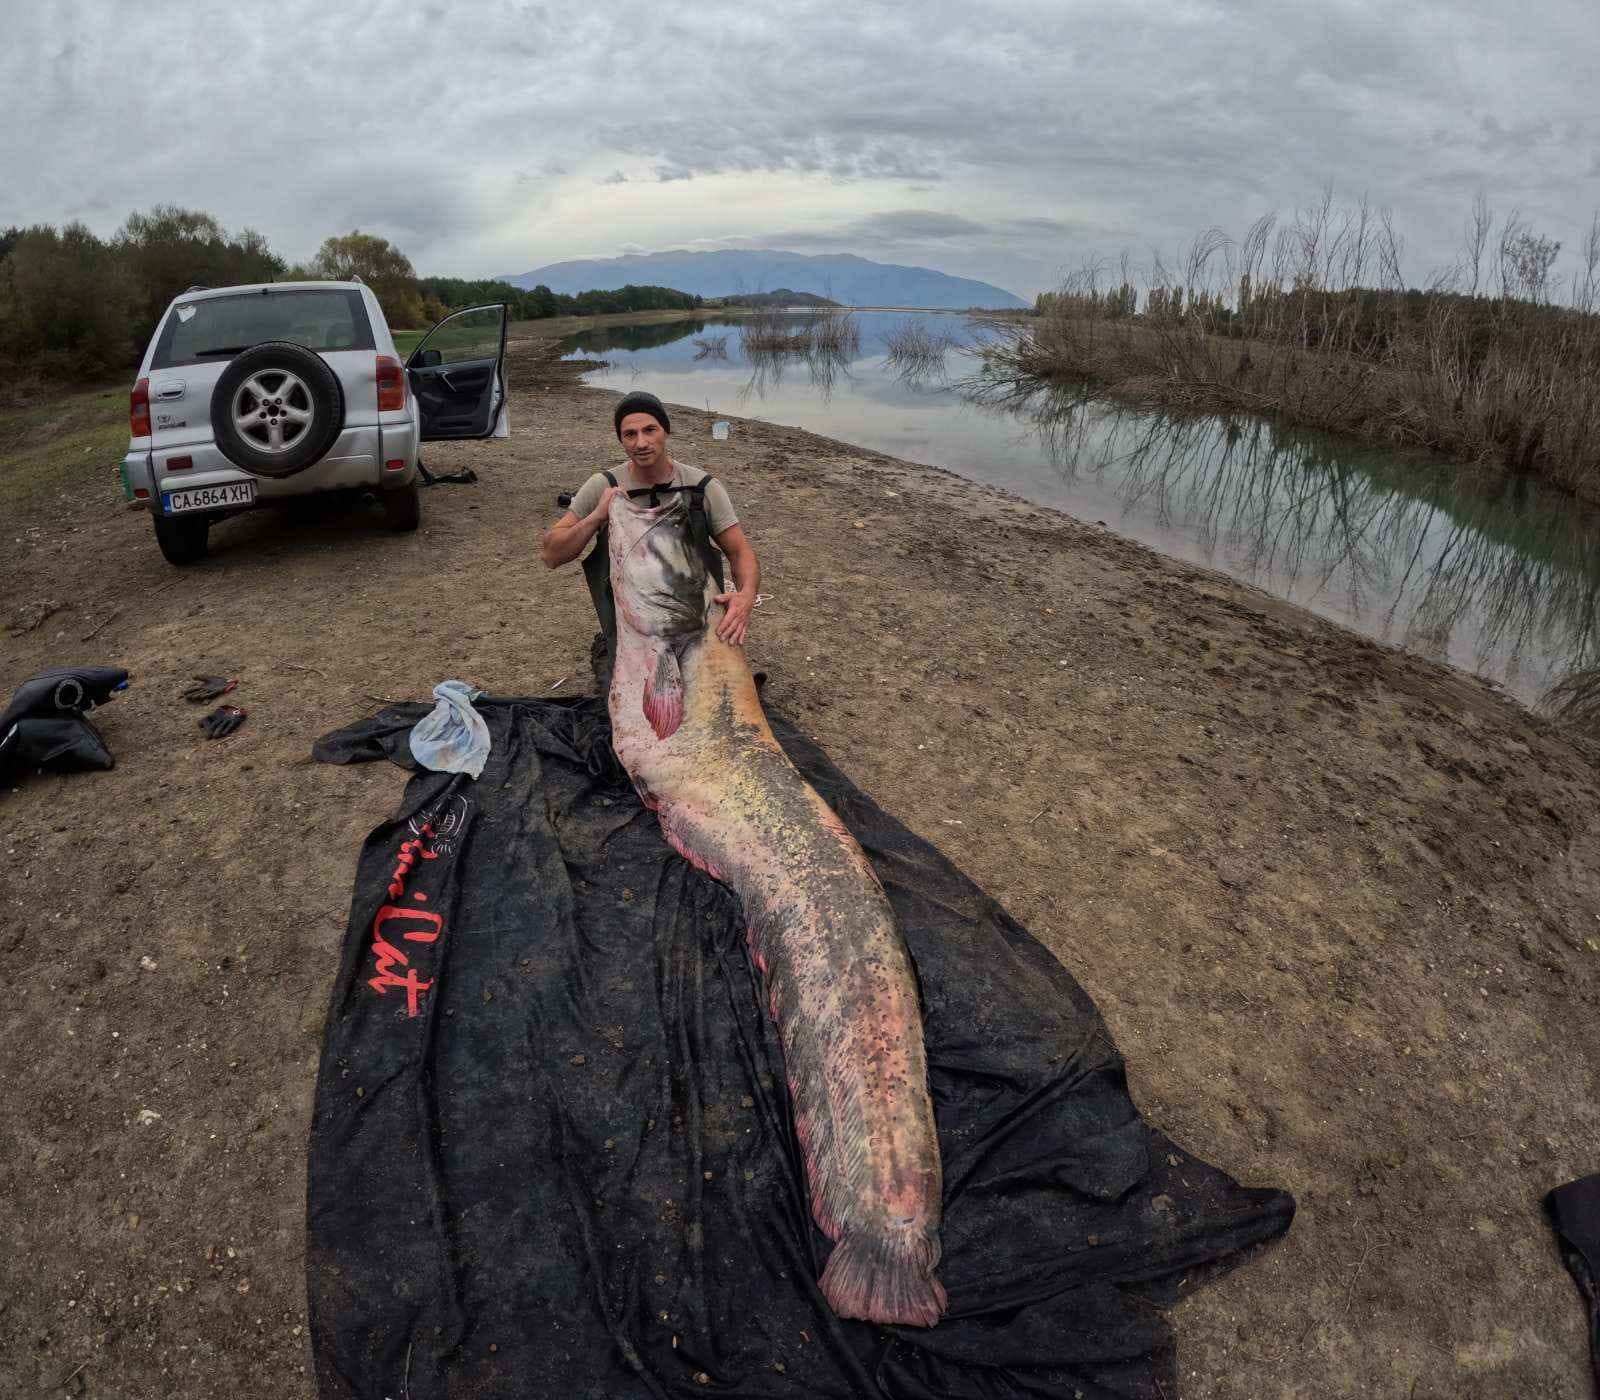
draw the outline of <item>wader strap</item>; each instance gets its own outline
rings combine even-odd
[[[714,479],[708,474],[692,487],[682,488],[690,493],[691,536],[702,559],[715,582],[719,593],[725,591],[723,556],[711,540],[708,513],[705,506],[705,489]]]
[[[596,533],[592,548],[582,561],[582,568],[600,626],[609,646],[614,644],[616,630],[615,607],[609,571],[608,521]],[[603,474],[607,482],[614,487],[618,484],[613,473],[607,469]]]

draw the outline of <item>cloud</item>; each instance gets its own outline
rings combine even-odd
[[[1072,232],[1074,227],[1071,223],[1058,219],[1039,216],[1011,217],[1002,221],[1004,227],[1023,232],[1034,232],[1058,235]]]
[[[901,209],[874,213],[850,226],[862,237],[875,240],[933,240],[986,235],[989,231],[986,227],[960,215],[931,210]]]
[[[1493,113],[1486,113],[1479,120],[1478,149],[1486,154],[1503,155],[1521,155],[1537,146],[1549,144],[1557,138],[1549,119],[1539,119],[1503,126]]]
[[[882,250],[920,245],[983,241],[991,236],[991,228],[963,216],[934,210],[910,209],[878,210],[836,225],[820,225],[779,228],[756,234],[732,235],[698,241],[714,247],[768,247],[778,249],[822,251],[865,250],[877,256]]]
[[[663,21],[659,7],[632,0],[562,12],[517,0],[485,0],[463,24],[459,8],[386,6],[382,23],[324,0],[277,0],[271,33],[248,10],[208,10],[206,24],[130,28],[114,0],[9,7],[0,76],[13,119],[0,128],[0,223],[82,219],[108,233],[132,210],[168,201],[212,211],[227,227],[256,226],[289,258],[309,255],[326,235],[358,226],[400,239],[418,267],[468,274],[553,261],[612,238],[654,248],[782,235],[807,247],[993,268],[992,281],[1154,244],[1168,251],[1212,223],[1240,232],[1259,213],[1304,204],[1324,186],[1394,208],[1420,275],[1449,256],[1472,193],[1483,187],[1502,210],[1516,205],[1570,249],[1589,220],[1600,128],[1578,54],[1600,51],[1600,7],[1591,0],[1541,0],[1537,18],[1481,0],[1270,0],[1129,0],[1110,11],[1087,0],[926,1],[916,8],[792,0],[780,22],[733,0],[706,0]],[[383,73],[386,91],[413,95],[406,106],[376,104],[350,73]],[[295,34],[294,63],[286,64],[272,33]],[[714,83],[661,83],[677,73],[714,73]],[[648,33],[649,71],[630,63]],[[162,74],[161,83],[128,83],[128,73]]]

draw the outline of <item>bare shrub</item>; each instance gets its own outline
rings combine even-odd
[[[798,316],[771,309],[762,309],[746,321],[741,332],[741,345],[747,355],[778,355],[846,357],[859,351],[861,336],[855,317],[848,312],[834,311]]]
[[[1559,725],[1600,742],[1600,665],[1573,671],[1550,689],[1542,699],[1542,706],[1549,710]]]
[[[946,353],[957,346],[957,338],[945,328],[932,328],[919,318],[904,322],[879,338],[887,351],[887,367],[900,378],[913,381],[922,381],[946,377]]]
[[[859,352],[861,341],[860,327],[852,313],[829,310],[812,319],[808,328],[810,337],[808,353],[832,356],[847,356]]]
[[[798,318],[775,308],[762,308],[746,320],[741,328],[741,346],[747,354],[769,354],[804,353],[811,343],[810,317]]]
[[[1479,199],[1468,222],[1461,260],[1431,277],[1426,289],[1409,288],[1403,273],[1404,243],[1388,211],[1362,203],[1340,210],[1328,191],[1285,225],[1272,214],[1257,220],[1237,243],[1213,227],[1183,249],[1172,267],[1154,253],[1143,273],[1143,295],[1127,281],[1110,287],[1104,261],[1090,260],[1037,300],[1034,315],[1023,322],[990,322],[985,372],[1041,380],[1093,381],[1132,402],[1212,412],[1245,411],[1540,476],[1572,492],[1600,500],[1600,314],[1600,215],[1581,242],[1570,307],[1551,304],[1559,243],[1534,231],[1515,210],[1497,228],[1487,202]]]

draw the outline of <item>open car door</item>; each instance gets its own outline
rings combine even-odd
[[[508,308],[504,302],[458,310],[435,324],[406,360],[409,381],[420,410],[422,441],[487,438],[502,433],[506,399],[503,367]]]

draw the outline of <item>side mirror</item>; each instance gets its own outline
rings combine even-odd
[[[440,366],[442,362],[441,352],[437,349],[424,349],[415,356],[411,368],[431,368]]]

